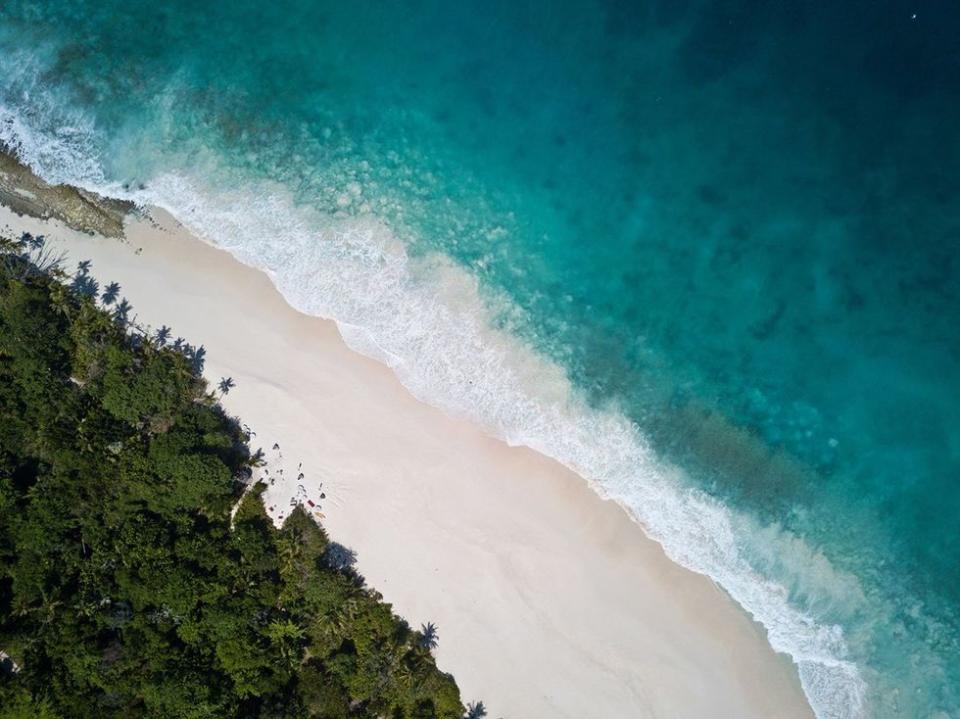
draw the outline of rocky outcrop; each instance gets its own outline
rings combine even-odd
[[[133,204],[97,195],[69,185],[50,185],[17,160],[13,154],[0,145],[0,203],[18,213],[44,219],[56,219],[76,230],[112,237],[122,237],[124,216],[135,209]]]

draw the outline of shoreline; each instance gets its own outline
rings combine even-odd
[[[764,630],[707,578],[674,565],[618,504],[598,497],[580,476],[528,448],[510,446],[413,398],[388,368],[347,348],[333,322],[301,314],[286,304],[266,275],[178,228],[173,218],[157,211],[158,227],[143,219],[127,219],[127,244],[85,235],[47,222],[19,217],[4,207],[0,224],[45,233],[70,252],[70,262],[92,258],[94,276],[103,281],[119,280],[141,324],[172,326],[175,334],[207,347],[207,377],[232,376],[238,385],[223,402],[257,433],[251,444],[264,447],[275,477],[283,467],[285,478],[269,488],[266,503],[280,516],[301,483],[315,501],[323,490],[324,523],[338,539],[359,552],[359,571],[414,624],[434,620],[440,627],[439,665],[455,674],[467,700],[483,699],[497,716],[620,716],[625,715],[811,717],[794,665],[769,647]],[[295,481],[301,461],[304,480]]]

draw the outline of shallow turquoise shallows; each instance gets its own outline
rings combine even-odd
[[[415,394],[569,464],[629,509],[677,562],[709,574],[768,629],[772,646],[791,655],[819,717],[960,717],[960,7],[950,0],[599,2],[188,2],[10,0],[0,4],[0,138],[44,176],[164,207],[201,235],[267,271],[295,307],[338,320],[350,345],[390,363]]]

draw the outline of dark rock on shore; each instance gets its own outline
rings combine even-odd
[[[21,163],[8,149],[0,145],[0,203],[19,214],[45,219],[57,219],[73,229],[89,233],[95,233],[110,237],[122,237],[124,217],[135,209],[133,203],[103,197],[69,185],[50,185]]]

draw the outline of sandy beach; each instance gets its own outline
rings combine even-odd
[[[96,279],[119,282],[140,325],[171,326],[174,335],[206,348],[207,378],[232,377],[237,385],[222,402],[256,433],[251,444],[264,448],[274,482],[265,496],[274,518],[282,519],[298,491],[319,506],[332,537],[358,552],[358,569],[414,626],[431,620],[439,626],[438,663],[456,676],[466,701],[483,699],[493,717],[536,719],[550,717],[812,717],[791,662],[768,647],[763,630],[708,579],[672,564],[620,507],[596,496],[579,476],[533,450],[512,447],[413,398],[387,368],[348,349],[333,322],[303,315],[289,307],[266,276],[188,234],[167,214],[153,210],[152,220],[128,219],[125,241],[81,234],[55,222],[21,217],[0,207],[0,228],[44,234],[68,254],[67,267],[89,258]]]

